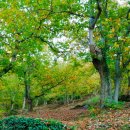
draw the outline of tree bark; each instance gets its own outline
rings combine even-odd
[[[23,110],[25,110],[26,106],[26,99],[24,94],[23,104],[22,109]]]
[[[27,104],[28,111],[32,111],[33,109],[33,104],[30,94],[30,84],[29,77],[26,76],[28,76],[26,71],[24,74],[24,78],[25,92],[25,105],[26,103],[25,107]]]
[[[89,22],[89,46],[92,59],[93,64],[97,71],[99,72],[101,84],[101,99],[100,97],[101,103],[101,107],[105,106],[104,105],[105,99],[107,98],[112,99],[111,90],[110,78],[109,69],[107,62],[107,55],[106,57],[107,46],[106,46],[103,48],[98,48],[94,42],[93,39],[93,31],[95,28],[95,26],[101,14],[102,10],[101,6],[100,5],[100,1],[98,0],[96,0],[97,7],[97,11],[98,11],[96,16],[95,17],[91,16]],[[106,0],[105,11],[107,8],[107,2]],[[90,4],[91,6],[91,3]]]
[[[114,97],[114,101],[117,102],[118,102],[119,94],[120,87],[121,79],[121,75],[120,62],[120,53],[117,53],[116,59],[115,62],[115,77],[114,82],[115,86]]]
[[[128,72],[128,94],[130,97],[130,69]]]
[[[100,49],[94,44],[93,39],[93,30],[91,29],[89,29],[89,36],[90,44],[89,46],[92,59],[92,62],[97,71],[99,72],[101,85],[101,92],[100,99],[101,107],[103,107],[105,102],[105,99],[110,99],[111,101],[112,97],[111,90],[110,77],[109,68],[107,64],[106,49],[107,48]]]
[[[11,109],[9,110],[13,111],[14,109],[14,99],[11,99]]]
[[[39,99],[37,99],[35,105],[36,108],[39,104]]]
[[[101,107],[104,107],[105,100],[108,99],[109,99],[110,102],[112,98],[111,90],[110,77],[109,70],[108,66],[106,62],[106,56],[105,58],[102,54],[102,59],[100,60],[96,58],[93,58],[93,62],[92,60],[94,66],[97,70],[99,72],[100,78],[101,88],[100,95],[100,99]]]
[[[4,76],[3,75],[7,73],[13,68],[13,64],[16,60],[17,55],[15,51],[12,55],[11,60],[11,62],[0,71],[0,77]]]

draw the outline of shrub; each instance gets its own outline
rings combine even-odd
[[[106,100],[105,103],[105,107],[113,109],[121,109],[125,106],[124,105],[125,102],[120,102],[122,101],[118,102],[118,103],[113,100],[112,101]]]
[[[0,108],[0,118],[4,116],[6,112],[5,112],[5,110],[3,110]],[[0,106],[1,107],[1,106]]]
[[[90,117],[95,117],[102,112],[100,108],[96,107],[89,107],[88,112],[90,113],[88,113]]]
[[[58,121],[54,120],[44,120],[44,121],[40,119],[27,118],[23,117],[18,117],[12,116],[7,118],[6,118],[2,120],[0,120],[0,130],[69,130],[67,129],[72,130],[73,130],[75,129],[71,127],[71,128],[65,125]]]
[[[98,94],[97,96],[92,97],[88,100],[84,102],[84,105],[86,105],[91,108],[92,107],[96,105],[100,102],[100,98]]]
[[[124,130],[130,130],[130,124],[126,124],[122,126],[121,129]]]

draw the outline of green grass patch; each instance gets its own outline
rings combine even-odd
[[[98,95],[93,97],[92,97],[83,103],[86,105],[88,105],[88,107],[91,106],[89,107],[97,105],[100,101],[100,96]]]
[[[120,102],[122,101],[116,102],[114,100],[110,101],[111,100],[106,100],[105,102],[105,106],[106,108],[110,108],[116,110],[116,109],[120,109],[124,108],[125,102]]]

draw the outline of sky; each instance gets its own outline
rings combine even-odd
[[[116,0],[121,4],[122,4],[126,2],[128,0]]]
[[[121,4],[124,4],[126,2],[130,1],[130,0],[115,0],[118,1],[120,5]],[[84,2],[87,0],[82,0]],[[114,0],[113,0],[113,1],[114,1]]]

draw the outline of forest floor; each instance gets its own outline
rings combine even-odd
[[[36,118],[49,119],[51,118],[56,119],[64,123],[65,124],[72,126],[76,126],[77,128],[77,130],[130,130],[130,103],[126,103],[125,107],[123,109],[117,110],[108,109],[106,110],[93,109],[92,111],[86,109],[82,107],[73,109],[73,108],[75,104],[63,105],[62,106],[52,105],[43,106],[35,108],[33,112],[27,113],[26,112],[25,116],[30,117]]]

